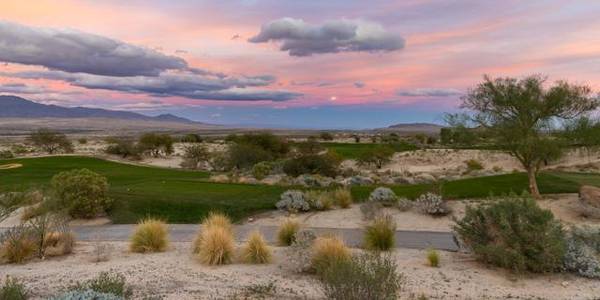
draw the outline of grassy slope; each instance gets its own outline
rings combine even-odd
[[[398,152],[407,151],[416,149],[416,146],[406,143],[379,144],[367,143],[356,144],[354,143],[322,143],[322,145],[331,150],[333,150],[340,155],[345,159],[355,159],[359,157],[363,153],[369,150],[378,146],[384,145],[389,146],[393,148]]]
[[[129,165],[86,157],[65,156],[9,160],[4,161],[0,160],[0,164],[14,162],[23,164],[23,168],[0,170],[0,191],[47,185],[53,175],[61,171],[77,168],[87,168],[107,176],[111,185],[110,194],[117,200],[117,204],[110,214],[115,223],[134,223],[140,218],[148,215],[161,217],[172,223],[196,223],[211,210],[224,211],[237,220],[257,212],[272,209],[279,196],[287,188],[262,185],[226,184],[207,182],[208,173]],[[446,183],[442,186],[442,191],[446,198],[451,199],[485,197],[491,194],[519,193],[527,189],[527,179],[525,174],[519,173],[476,178],[464,179]],[[577,192],[579,184],[590,184],[600,186],[600,174],[558,173],[544,173],[539,176],[539,185],[542,193],[560,193]],[[398,195],[414,199],[423,192],[436,189],[433,185],[392,186]],[[352,191],[355,199],[366,199],[374,187],[354,187]]]

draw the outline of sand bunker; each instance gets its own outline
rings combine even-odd
[[[13,169],[22,167],[24,165],[17,163],[11,163],[13,164],[8,164],[0,165],[0,170]]]

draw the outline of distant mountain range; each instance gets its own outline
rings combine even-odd
[[[377,129],[383,131],[392,131],[406,133],[439,133],[440,129],[445,127],[437,124],[427,123],[400,123],[383,128]]]
[[[204,124],[170,114],[163,114],[156,116],[148,116],[141,114],[132,112],[111,110],[95,108],[75,107],[65,107],[54,105],[41,104],[18,97],[14,96],[0,96],[0,118],[111,118],[125,120],[136,120],[157,121],[181,123],[194,124]]]

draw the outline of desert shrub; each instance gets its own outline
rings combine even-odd
[[[288,160],[284,163],[283,168],[284,173],[290,176],[296,177],[305,174],[316,174],[329,177],[335,177],[339,171],[339,166],[342,160],[339,155],[332,151],[328,151],[327,153],[319,155],[317,154],[307,155],[303,155]]]
[[[106,212],[113,203],[112,199],[108,197],[108,190],[109,186],[106,177],[86,169],[80,169],[78,170],[64,171],[54,176],[51,181],[52,187],[56,195],[57,204],[68,212],[71,216],[75,217],[90,218]]]
[[[369,196],[368,201],[376,202],[380,203],[384,206],[392,206],[397,203],[398,199],[395,193],[389,188],[383,187],[379,187],[374,190],[373,190]]]
[[[467,168],[467,172],[470,172],[484,169],[483,165],[479,161],[474,159],[472,159],[465,161],[465,163]]]
[[[234,253],[234,238],[231,232],[224,228],[219,226],[210,226],[202,230],[198,241],[197,256],[202,263],[208,265],[222,265],[231,263]]]
[[[148,154],[152,156],[157,157],[161,155],[171,155],[174,151],[173,145],[174,141],[172,137],[168,134],[146,133],[141,136],[138,141],[138,147],[141,152]]]
[[[202,226],[206,228],[211,227],[221,227],[232,233],[233,233],[233,226],[230,218],[224,214],[216,212],[210,212],[207,217],[203,220],[202,225]]]
[[[58,132],[47,129],[40,129],[30,134],[28,138],[35,146],[50,154],[53,154],[60,151],[67,153],[73,152],[73,146],[70,140],[66,136],[66,135]]]
[[[574,227],[568,234],[566,239],[565,268],[566,270],[588,278],[600,278],[600,228],[586,227]]]
[[[279,246],[290,246],[294,242],[295,234],[299,231],[300,227],[300,223],[295,219],[289,218],[284,220],[279,227],[277,234],[277,238]]]
[[[52,231],[47,234],[44,239],[44,256],[60,256],[68,254],[71,254],[75,243],[75,238],[72,232],[66,231]]]
[[[272,165],[266,162],[259,162],[252,167],[252,174],[256,179],[261,180],[268,176],[271,173],[272,169]]]
[[[69,291],[62,294],[56,297],[50,298],[50,300],[122,300],[125,298],[107,293],[103,293],[90,290],[75,290],[73,291]]]
[[[126,299],[131,297],[133,293],[132,288],[127,283],[125,278],[121,273],[101,272],[98,276],[86,281],[77,283],[68,290],[73,291],[78,291],[80,292],[91,291],[104,294],[112,295]],[[105,298],[96,298],[100,300]],[[72,298],[76,300],[80,298]],[[63,299],[70,299],[68,298],[60,298]],[[82,299],[88,299],[87,297]],[[95,297],[90,299],[96,299]]]
[[[439,253],[434,249],[428,249],[427,252],[427,261],[430,267],[439,267],[440,257],[439,258]]]
[[[372,220],[378,216],[381,212],[383,208],[383,206],[380,202],[372,201],[366,201],[360,205],[360,210],[365,220]]]
[[[513,196],[475,207],[468,206],[464,217],[456,223],[454,228],[460,238],[474,253],[480,261],[515,271],[548,272],[559,270],[563,265],[563,259],[565,252],[565,245],[563,228],[559,221],[555,220],[553,214],[548,210],[541,209],[533,199],[527,196]]]
[[[334,201],[330,193],[326,191],[312,190],[304,193],[305,199],[308,203],[311,209],[320,210],[328,210],[333,207]]]
[[[2,150],[4,151],[0,151],[0,159],[10,159],[14,158],[14,155],[12,151],[8,150]]]
[[[424,214],[427,214],[435,216],[440,216],[449,214],[450,210],[446,203],[440,195],[428,192],[419,196],[416,201],[416,205],[420,212]]]
[[[349,189],[339,188],[332,192],[332,196],[334,200],[335,204],[342,208],[348,208],[353,202],[352,194],[351,193]]]
[[[78,141],[78,143],[82,145],[87,144],[88,141],[87,138],[80,138],[76,141]]]
[[[183,156],[183,160],[180,165],[184,168],[191,169],[196,169],[200,168],[202,164],[210,162],[211,155],[207,147],[201,144],[196,144],[189,146],[185,147]]]
[[[130,250],[133,252],[143,253],[150,252],[161,252],[165,251],[168,245],[168,230],[167,225],[163,221],[151,218],[147,218],[138,223],[133,234],[130,239]]]
[[[371,148],[364,152],[359,155],[358,160],[359,165],[373,165],[379,169],[384,165],[389,162],[390,162],[393,155],[396,151],[391,147],[386,145],[384,146],[379,146]]]
[[[36,244],[37,255],[39,258],[43,258],[47,256],[61,256],[71,253],[75,242],[74,236],[70,230],[66,219],[59,215],[52,215],[48,213],[43,213],[31,219],[26,223],[28,229]]]
[[[19,155],[31,152],[31,149],[22,144],[16,144],[11,146],[11,151],[15,154]]]
[[[180,142],[185,143],[201,143],[203,142],[203,138],[200,135],[192,133],[191,134],[187,134],[183,136],[179,139]]]
[[[294,235],[293,242],[290,247],[286,249],[287,259],[285,261],[291,270],[298,273],[303,273],[313,271],[312,260],[313,245],[315,240],[316,240],[316,236],[314,232],[310,230],[300,230]]]
[[[321,272],[319,278],[320,286],[324,293],[327,299],[344,300],[360,300],[367,299],[388,300],[399,299],[399,294],[404,280],[403,275],[397,272],[397,266],[393,259],[387,256],[372,254],[362,254],[349,259],[336,261]]]
[[[23,225],[19,225],[8,229],[0,235],[0,258],[9,263],[22,263],[34,256],[36,253],[38,248],[38,244],[35,239],[35,237],[27,226]]]
[[[387,215],[383,215],[374,219],[371,223],[367,225],[365,232],[364,239],[364,245],[366,249],[378,251],[387,251],[391,249],[395,246],[395,235],[396,225],[391,216]]]
[[[406,198],[399,198],[396,207],[401,211],[407,211],[411,209],[414,203]]]
[[[325,150],[326,148],[314,138],[308,138],[306,141],[297,143],[295,146],[296,150],[299,155],[300,156],[313,155],[317,155],[321,152]]]
[[[305,196],[303,192],[298,190],[288,190],[281,194],[280,199],[276,204],[277,209],[288,211],[293,213],[303,211],[310,211],[310,204],[306,201]]]
[[[351,258],[350,250],[346,246],[343,240],[337,237],[318,237],[313,244],[312,262],[312,266],[317,273],[321,273],[335,263],[348,260]]]
[[[126,158],[130,159],[137,160],[141,159],[141,151],[139,147],[130,139],[124,138],[110,138],[106,141],[110,144],[103,150],[108,154],[121,156],[122,158]]]
[[[0,288],[0,300],[24,300],[28,299],[28,294],[24,285],[16,279],[7,275],[3,284]]]
[[[244,261],[248,263],[261,264],[270,263],[272,255],[271,251],[262,235],[259,231],[255,231],[251,233],[245,246],[242,250],[242,256]]]
[[[327,132],[321,132],[319,135],[320,139],[324,140],[325,141],[331,141],[335,138],[334,137],[331,133]]]

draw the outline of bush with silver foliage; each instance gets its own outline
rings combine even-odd
[[[600,278],[600,228],[594,228],[585,226],[587,227],[574,227],[568,235],[566,239],[566,251],[564,261],[565,269],[578,275],[589,278]]]
[[[441,196],[433,193],[428,192],[428,193],[421,195],[416,201],[416,205],[420,212],[426,214],[438,216],[446,215],[450,213],[450,210],[446,203]]]
[[[371,201],[378,202],[385,206],[392,206],[397,203],[398,199],[396,195],[390,188],[383,187],[379,187],[374,190],[371,193],[368,200]]]
[[[280,200],[276,204],[277,209],[291,212],[310,211],[310,204],[305,200],[305,195],[302,191],[296,190],[289,190],[280,195]]]

